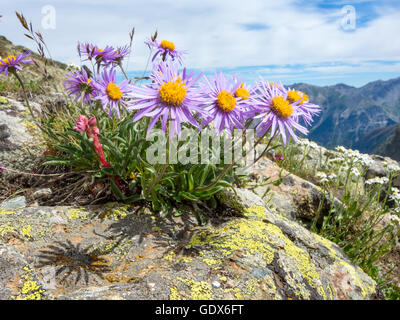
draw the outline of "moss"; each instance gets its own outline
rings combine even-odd
[[[240,202],[239,198],[235,195],[232,196],[230,193],[226,192],[221,192],[216,195],[216,196],[221,203],[224,204],[229,203],[229,206],[240,211],[240,212],[244,212],[246,209],[246,207]]]
[[[8,100],[4,97],[0,96],[0,104],[7,104],[8,102]]]

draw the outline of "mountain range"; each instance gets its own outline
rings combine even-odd
[[[329,148],[339,145],[358,150],[364,153],[374,153],[400,160],[400,77],[386,81],[375,81],[358,88],[343,84],[321,87],[300,83],[289,87],[305,92],[312,102],[321,106],[322,112],[312,125],[308,138],[319,144]]]

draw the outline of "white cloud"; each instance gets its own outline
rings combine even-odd
[[[185,60],[187,65],[194,68],[206,68],[271,65],[316,64],[329,61],[360,62],[371,60],[400,60],[400,38],[394,34],[394,30],[400,30],[399,8],[378,7],[379,16],[365,27],[352,32],[344,32],[340,27],[340,10],[320,10],[310,7],[299,7],[296,0],[265,1],[251,0],[244,2],[240,0],[207,0],[201,1],[177,0],[173,1],[159,0],[137,1],[120,0],[116,2],[101,0],[72,0],[53,2],[57,12],[57,29],[43,32],[51,49],[54,58],[67,62],[74,61],[78,62],[75,49],[77,41],[90,41],[102,46],[123,44],[128,41],[128,33],[133,25],[136,28],[134,54],[131,59],[130,69],[135,70],[143,69],[148,55],[148,49],[142,42],[158,28],[159,37],[174,41],[176,45],[190,52]],[[0,34],[4,34],[15,43],[30,44],[29,40],[25,39],[14,15],[14,9],[21,10],[28,18],[33,19],[36,26],[40,27],[41,7],[49,3],[48,1],[20,0],[3,4],[4,21],[0,23]],[[248,31],[242,24],[265,24],[268,29]],[[354,6],[366,0],[353,1]]]

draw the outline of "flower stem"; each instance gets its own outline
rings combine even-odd
[[[34,120],[39,127],[40,128],[42,129],[42,127],[39,123],[37,118],[36,118],[32,108],[31,107],[29,103],[29,102],[26,91],[25,87],[22,80],[19,75],[18,75],[16,70],[14,70],[10,72],[12,72],[19,82],[21,86],[24,96],[25,101],[28,108]]]
[[[118,64],[126,79],[127,80],[129,81],[129,79],[123,67],[121,62],[118,63],[120,64]]]

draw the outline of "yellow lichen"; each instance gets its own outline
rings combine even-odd
[[[44,291],[34,278],[33,275],[33,270],[26,266],[22,269],[25,271],[25,274],[21,276],[21,277],[23,281],[23,285],[21,291],[17,296],[13,296],[12,298],[16,300],[41,300],[43,296]]]
[[[115,221],[121,220],[126,218],[128,213],[128,209],[131,207],[128,205],[119,205],[116,207],[112,207],[108,210],[106,211],[102,214],[99,216],[103,219],[111,219]],[[113,206],[114,204],[115,203],[110,203],[107,207]]]
[[[79,208],[81,209],[74,208],[76,209],[67,209],[68,219],[72,220],[81,219],[87,219],[88,215],[84,210],[84,208]]]
[[[307,251],[297,246],[284,234],[280,228],[273,224],[265,222],[266,209],[261,206],[255,206],[246,210],[245,214],[249,219],[234,220],[224,227],[200,232],[194,235],[190,241],[187,247],[203,247],[206,245],[218,250],[222,257],[226,257],[237,251],[241,251],[246,256],[261,254],[265,260],[267,265],[272,263],[275,252],[283,250],[289,260],[293,262],[291,266],[295,272],[288,274],[287,281],[299,298],[309,299],[311,294],[307,288],[306,282],[321,295],[321,298],[326,298],[326,293],[321,283],[320,276]],[[205,251],[206,261],[212,261],[213,258],[208,257],[208,251]]]
[[[183,299],[179,294],[178,289],[176,287],[172,287],[171,289],[170,287],[170,293],[169,300],[183,300]]]
[[[227,277],[226,276],[222,276],[218,275],[218,278],[222,281],[227,281]]]
[[[221,264],[222,262],[221,260],[213,259],[203,259],[203,262],[210,266],[217,266]]]
[[[352,277],[354,279],[354,283],[360,288],[362,296],[365,297],[369,296],[375,293],[376,291],[375,282],[371,280],[371,286],[361,280],[359,276],[359,273],[364,272],[358,267],[354,267],[348,263],[342,260],[338,262],[338,263],[344,267],[345,267],[348,272]]]
[[[0,209],[0,215],[11,215],[17,213],[14,211],[6,210],[4,209]]]
[[[192,300],[211,300],[213,299],[212,294],[212,288],[210,284],[204,281],[197,282],[191,279],[187,278],[177,277],[177,279],[189,286],[191,291],[190,296]]]
[[[226,293],[233,292],[234,297],[238,300],[245,300],[245,298],[242,293],[240,289],[241,288],[235,288],[231,289],[232,288],[228,289],[225,289],[225,291]]]
[[[6,232],[11,231],[15,231],[17,230],[13,227],[12,227],[10,222],[6,222],[8,223],[5,225],[1,225],[0,228],[0,235],[2,235]]]
[[[175,259],[176,255],[173,251],[171,251],[161,259],[171,262]]]
[[[23,227],[21,231],[21,235],[25,237],[30,238],[32,237],[32,227],[30,225],[27,225],[23,226]]]
[[[159,227],[152,227],[152,231],[159,233],[162,233],[163,230]]]
[[[193,236],[187,247],[200,247],[206,244],[213,247],[221,252],[223,256],[227,256],[238,250],[246,250],[246,254],[248,255],[260,252],[266,260],[267,264],[271,263],[273,259],[275,250],[267,244],[269,239],[267,234],[264,232],[266,224],[261,221],[246,219],[238,221],[234,221],[230,223],[228,228],[224,228],[213,230],[208,234],[201,232]],[[262,214],[257,208],[255,213],[264,216],[265,212],[265,207]]]

